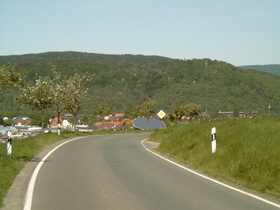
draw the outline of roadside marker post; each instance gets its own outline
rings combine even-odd
[[[61,131],[61,127],[59,123],[58,125],[58,135],[60,135]]]
[[[211,131],[212,135],[212,154],[216,152],[216,127],[213,127]]]
[[[12,153],[12,144],[11,131],[8,131],[7,136],[8,136],[7,149],[7,156],[10,157],[11,157]]]

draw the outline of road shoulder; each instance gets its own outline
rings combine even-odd
[[[150,141],[146,140],[143,142],[143,143],[145,147],[149,149],[149,150],[153,150],[157,148],[158,146],[159,148],[160,143]]]
[[[17,176],[9,190],[3,201],[3,206],[0,210],[22,210],[24,206],[26,193],[29,183],[31,176],[37,165],[42,159],[48,153],[57,146],[66,141],[70,139],[66,139],[55,143],[45,149],[31,160],[27,163]]]

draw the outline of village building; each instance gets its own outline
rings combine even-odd
[[[16,126],[31,126],[32,118],[21,116],[17,116],[19,117],[14,117],[13,120]]]

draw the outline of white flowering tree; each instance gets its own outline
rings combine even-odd
[[[7,86],[12,86],[17,87],[22,85],[23,80],[25,76],[26,75],[16,72],[15,72],[14,68],[10,65],[12,64],[7,64],[7,65],[0,67],[0,85],[1,89]]]
[[[74,120],[73,119],[74,126],[74,130],[76,130],[77,115],[82,108],[85,104],[85,102],[87,99],[87,90],[85,87],[85,83],[89,81],[91,79],[90,77],[86,75],[82,76],[76,73],[75,75],[69,78],[65,84],[65,102],[64,100],[65,105],[65,109],[70,112],[73,116]]]
[[[60,117],[62,112],[65,111],[66,107],[66,103],[65,102],[67,98],[66,96],[67,92],[66,91],[68,81],[64,76],[63,78],[58,70],[57,72],[56,66],[53,66],[52,70],[54,75],[52,88],[53,98],[53,107],[55,108],[57,115],[58,121],[56,122],[60,123]]]
[[[18,100],[32,107],[41,111],[41,121],[42,131],[44,134],[44,117],[46,109],[52,107],[53,92],[51,86],[52,88],[52,82],[49,77],[45,77],[43,78],[39,77],[38,81],[37,79],[35,85],[31,85],[24,87],[21,88],[22,93],[21,94],[18,98]]]

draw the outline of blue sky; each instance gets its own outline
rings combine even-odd
[[[280,0],[152,0],[15,0],[0,0],[0,55],[14,55],[55,51],[75,51],[108,54],[133,54],[156,55],[180,59],[207,58],[224,61],[235,65],[268,64],[280,64]]]

